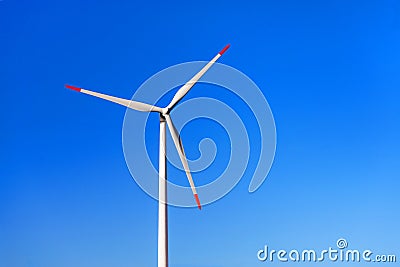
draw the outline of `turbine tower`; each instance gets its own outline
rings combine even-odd
[[[168,267],[168,225],[167,202],[167,181],[166,158],[166,124],[168,127],[183,166],[196,202],[199,209],[201,210],[201,205],[190,171],[182,143],[180,136],[171,119],[170,112],[178,103],[207,71],[225,52],[231,46],[228,44],[210,61],[195,75],[177,91],[170,103],[164,108],[140,102],[120,98],[91,91],[70,85],[65,85],[66,88],[107,100],[121,105],[134,110],[145,112],[158,112],[160,117],[159,154],[159,184],[158,207],[158,267]]]

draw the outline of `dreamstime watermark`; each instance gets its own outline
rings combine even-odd
[[[214,141],[215,137],[215,132],[208,130],[207,126],[203,127],[201,133],[192,133],[201,137],[190,136],[189,139],[181,138],[186,151],[196,145],[200,156],[196,159],[188,159],[191,172],[195,174],[214,168],[211,173],[214,177],[202,173],[194,179],[203,205],[211,203],[226,195],[241,180],[251,161],[251,180],[248,188],[249,192],[254,192],[259,188],[267,176],[275,156],[276,136],[275,124],[271,110],[263,93],[250,78],[235,68],[217,62],[197,83],[212,85],[214,95],[202,94],[198,85],[191,90],[201,94],[195,98],[191,93],[177,105],[170,114],[180,133],[188,124],[201,120],[221,127],[225,133],[230,144],[222,144]],[[151,160],[150,154],[154,156],[156,152],[150,153],[151,148],[158,136],[154,134],[157,120],[151,113],[142,113],[127,109],[125,115],[122,134],[124,155],[129,170],[136,183],[151,197],[158,199],[158,169],[156,160]],[[151,104],[158,104],[163,97],[168,103],[172,97],[170,91],[183,85],[207,63],[198,61],[179,64],[165,69],[157,73],[144,82],[135,93],[131,99]],[[182,183],[178,184],[168,178],[168,193],[167,204],[182,207],[195,207],[196,203],[193,198],[189,184],[185,185],[185,173],[173,145],[167,146],[167,152],[168,162],[175,168],[182,171]],[[214,162],[224,153],[224,159],[217,164]],[[247,110],[248,114],[243,117],[243,110]],[[210,180],[200,180],[205,176]],[[146,124],[145,130],[140,129]],[[221,101],[221,95],[226,96]],[[169,137],[167,133],[167,144]]]
[[[278,250],[270,249],[266,244],[263,249],[262,249],[257,252],[257,257],[259,261],[265,262],[267,261],[272,262],[276,261],[281,262],[324,262],[328,261],[335,262],[368,262],[391,263],[395,263],[397,259],[395,254],[375,254],[372,250],[366,249],[367,250],[348,249],[348,243],[346,239],[341,238],[337,240],[335,248],[331,247],[321,250],[308,249],[300,250],[294,249],[289,251],[284,249]]]

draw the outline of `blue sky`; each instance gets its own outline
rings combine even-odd
[[[168,66],[192,60],[208,60],[228,42],[233,45],[220,61],[244,72],[261,88],[273,111],[277,129],[277,148],[275,161],[267,180],[253,195],[246,191],[252,175],[248,172],[235,189],[220,201],[206,207],[200,212],[195,209],[170,208],[170,265],[199,267],[302,265],[259,262],[255,253],[266,244],[275,248],[324,248],[334,245],[338,238],[345,237],[351,246],[400,255],[398,226],[400,219],[398,206],[400,130],[399,122],[400,54],[400,4],[396,1],[262,1],[255,3],[229,1],[175,2],[168,1],[135,3],[127,1],[20,1],[4,0],[0,2],[1,48],[0,81],[2,92],[0,111],[1,128],[0,209],[0,265],[37,267],[58,266],[156,266],[157,203],[140,190],[131,177],[124,160],[121,142],[121,132],[124,113],[123,108],[63,89],[65,82],[128,98],[150,76]],[[196,153],[196,146],[184,140],[187,153]]]

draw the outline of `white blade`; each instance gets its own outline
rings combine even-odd
[[[158,112],[162,113],[162,109],[159,107],[140,102],[133,101],[103,94],[95,92],[69,85],[65,85],[66,88],[90,95],[100,98],[128,107],[128,108],[144,112]]]
[[[207,71],[222,55],[230,46],[229,44],[223,48],[213,59],[209,62],[189,81],[179,89],[168,106],[167,105],[167,110],[169,110],[173,108],[189,91],[194,85]]]
[[[166,121],[173,140],[184,168],[186,174],[191,188],[197,204],[199,209],[201,209],[201,206],[199,198],[192,178],[188,164],[184,150],[179,134],[174,125],[169,115],[165,115]]]

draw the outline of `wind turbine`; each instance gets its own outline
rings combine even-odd
[[[180,136],[171,119],[170,112],[189,91],[195,84],[208,70],[226,51],[231,46],[228,44],[210,61],[195,75],[177,91],[170,103],[164,108],[140,102],[120,98],[95,92],[82,88],[77,87],[70,85],[65,85],[66,88],[107,100],[116,103],[134,110],[145,112],[158,112],[160,116],[159,155],[159,184],[158,207],[158,267],[168,267],[168,230],[167,207],[167,187],[166,152],[166,124],[167,124],[175,146],[177,150],[198,207],[201,211],[201,205],[190,171]]]

